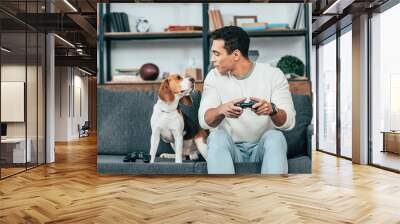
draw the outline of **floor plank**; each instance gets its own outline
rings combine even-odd
[[[309,175],[293,175],[283,176],[279,175],[261,176],[257,175],[227,176],[191,176],[187,175],[177,176],[129,176],[97,175],[96,170],[96,137],[88,137],[77,141],[66,143],[56,143],[56,163],[36,168],[0,181],[0,223],[250,223],[400,223],[400,175],[369,166],[355,165],[347,160],[341,159],[319,152],[313,153],[313,173]]]

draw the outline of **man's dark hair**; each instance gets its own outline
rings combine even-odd
[[[248,54],[250,39],[246,31],[245,32],[242,28],[235,26],[227,26],[219,29],[213,32],[211,36],[212,40],[217,40],[219,39],[224,40],[224,47],[227,51],[229,55],[230,54],[235,50],[239,50],[244,57],[248,58]]]

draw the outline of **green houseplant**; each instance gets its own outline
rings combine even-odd
[[[299,76],[303,76],[304,74],[304,63],[298,58],[294,56],[289,55],[285,55],[278,61],[277,66],[277,67],[281,69],[281,70],[285,75],[286,76],[290,78],[292,76],[298,77]]]

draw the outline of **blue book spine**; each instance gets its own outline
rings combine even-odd
[[[243,27],[242,26],[243,30],[251,31],[260,30],[264,30],[267,28],[264,26],[252,26],[250,27]]]
[[[270,23],[272,24],[268,24],[267,27],[271,28],[282,27],[289,27],[289,24],[285,23]]]

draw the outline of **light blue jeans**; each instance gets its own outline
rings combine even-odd
[[[234,143],[231,137],[227,133],[225,130],[218,130],[212,131],[208,137],[208,157],[207,168],[209,174],[235,174],[234,166],[234,162],[238,163],[245,162],[262,162],[261,170],[261,174],[288,174],[287,149],[287,143],[283,133],[277,130],[270,130],[264,133],[258,143]]]

